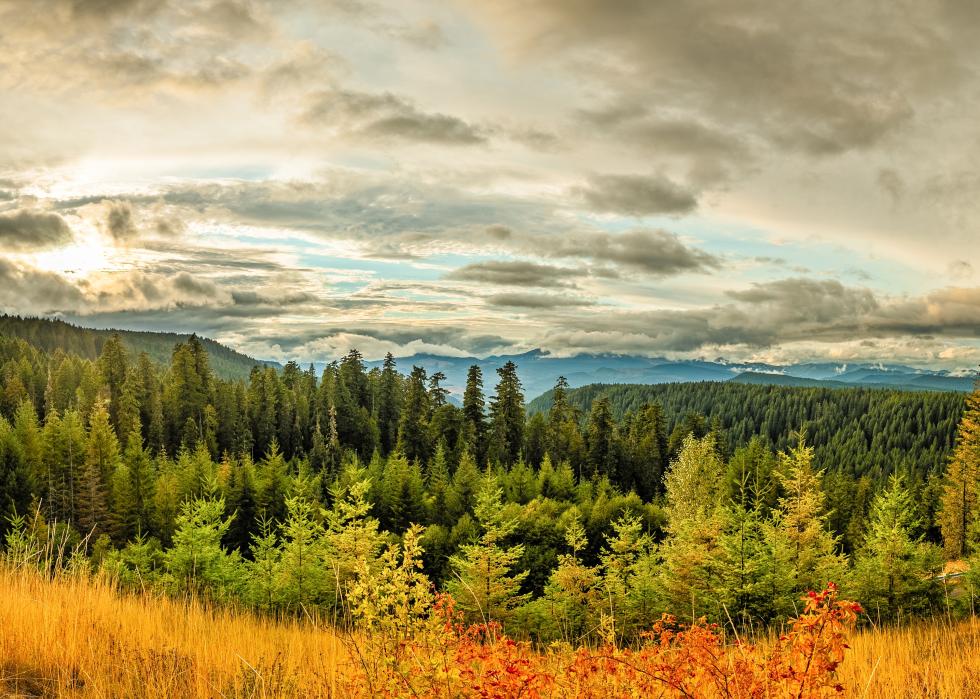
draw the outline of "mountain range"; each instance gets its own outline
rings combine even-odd
[[[496,382],[495,370],[508,361],[516,363],[528,399],[550,390],[559,376],[565,376],[572,388],[592,384],[651,384],[707,381],[796,386],[851,387],[884,387],[904,390],[971,391],[977,378],[977,372],[940,370],[876,363],[805,363],[786,365],[729,362],[723,359],[709,360],[700,359],[680,360],[611,354],[581,354],[567,357],[553,356],[538,349],[521,354],[492,356],[484,358],[421,354],[395,359],[401,371],[406,371],[413,365],[423,366],[429,374],[439,370],[447,376],[444,386],[455,396],[461,396],[469,366],[475,364],[481,367],[488,391]],[[381,361],[368,362],[368,366],[380,366]]]
[[[617,354],[581,354],[570,356],[555,356],[540,350],[483,357],[417,354],[396,359],[400,371],[407,373],[413,365],[423,366],[430,375],[440,370],[447,376],[444,385],[456,400],[462,395],[469,367],[476,363],[483,371],[485,388],[489,393],[496,383],[495,371],[509,360],[516,364],[528,400],[551,389],[559,376],[565,376],[572,388],[592,384],[653,384],[708,381],[793,386],[853,387],[884,387],[905,390],[970,391],[978,376],[976,371],[967,370],[953,371],[913,367],[898,364],[817,362],[780,365],[752,362],[732,362],[721,358],[676,360]],[[83,328],[60,320],[0,315],[0,335],[19,337],[48,352],[58,348],[92,359],[98,356],[106,339],[116,331],[132,353],[147,352],[155,362],[168,364],[175,344],[189,338],[187,334]],[[253,358],[213,340],[201,338],[210,355],[215,374],[226,379],[247,378],[253,365],[281,366],[278,362]],[[380,360],[366,362],[369,368],[382,366]],[[325,362],[313,362],[319,374]]]

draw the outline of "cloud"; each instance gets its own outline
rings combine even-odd
[[[41,271],[0,258],[0,303],[4,308],[15,309],[19,312],[48,313],[55,312],[68,307],[79,307],[84,301],[83,294],[73,285],[56,274]]]
[[[581,80],[595,82],[628,106],[639,102],[736,127],[778,149],[825,157],[874,147],[907,124],[914,114],[908,94],[935,89],[937,83],[956,80],[961,76],[942,30],[923,35],[920,26],[945,26],[949,21],[940,6],[918,6],[900,15],[883,6],[862,4],[828,11],[825,4],[814,0],[783,7],[711,0],[683,3],[621,3],[587,0],[572,4],[559,0],[543,0],[531,12],[517,0],[474,0],[470,3],[508,52],[524,60],[561,62]]]
[[[585,204],[594,211],[605,213],[613,213],[640,217],[659,214],[679,214],[691,212],[697,207],[697,199],[695,195],[669,179],[658,175],[649,176],[631,175],[594,175],[589,178],[587,186],[574,188],[573,192],[582,198]]]
[[[567,287],[575,285],[572,278],[578,272],[569,269],[523,261],[490,260],[466,265],[445,275],[444,279],[510,286],[541,287]]]
[[[128,241],[135,237],[138,233],[133,220],[133,210],[130,203],[123,201],[109,202],[106,216],[105,227],[107,231],[115,241]]]
[[[689,272],[704,272],[722,267],[722,261],[719,257],[685,244],[674,234],[661,230],[637,230],[620,234],[602,233],[571,235],[542,244],[541,253],[548,256],[565,258],[570,257],[587,258],[602,262],[610,262],[657,276],[666,276]]]
[[[585,298],[554,294],[526,293],[508,293],[488,296],[485,300],[488,305],[495,306],[528,309],[540,309],[569,308],[595,305],[595,301]]]
[[[466,146],[481,144],[488,140],[484,130],[455,116],[439,113],[421,111],[412,103],[391,93],[373,93],[342,89],[335,89],[314,93],[309,99],[309,103],[300,120],[308,126],[342,131],[363,138]]]
[[[56,247],[68,244],[74,238],[71,229],[62,217],[53,213],[20,209],[10,213],[0,214],[0,247],[9,251],[24,251]]]

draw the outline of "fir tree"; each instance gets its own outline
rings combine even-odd
[[[978,488],[980,484],[980,386],[966,398],[966,405],[958,426],[954,450],[946,470],[946,478],[942,498],[940,521],[946,556],[952,559],[964,557],[972,551],[967,534],[973,522],[977,519],[978,499]]]
[[[943,590],[936,577],[941,570],[941,552],[933,545],[922,541],[921,524],[916,515],[912,497],[906,487],[904,478],[896,475],[891,478],[887,489],[878,494],[873,501],[867,535],[863,546],[856,556],[854,576],[858,598],[869,614],[880,619],[888,620],[928,612],[931,606],[938,604]]]
[[[199,498],[184,503],[181,507],[172,546],[163,557],[166,570],[165,583],[173,592],[188,592],[218,599],[232,598],[237,594],[240,582],[239,559],[236,551],[230,555],[221,545],[231,521],[224,517],[225,505],[222,499]]]
[[[795,589],[801,594],[807,591],[823,589],[828,582],[837,582],[843,579],[846,568],[846,560],[836,552],[837,542],[826,526],[825,497],[820,487],[821,473],[812,467],[813,448],[806,445],[805,437],[801,432],[796,446],[785,452],[780,452],[780,470],[784,495],[777,503],[779,526],[789,546]]]
[[[283,602],[290,609],[303,609],[324,599],[327,583],[327,573],[324,562],[324,531],[316,516],[316,505],[302,498],[294,496],[286,501],[288,515],[282,526],[282,539],[277,582]]]
[[[515,567],[525,551],[523,544],[508,545],[508,541],[517,528],[517,521],[506,516],[502,507],[502,492],[494,478],[488,474],[484,479],[478,495],[475,513],[481,532],[477,541],[462,546],[458,555],[451,559],[457,577],[450,581],[448,589],[468,618],[474,621],[496,620],[505,623],[511,618],[514,609],[525,603],[529,595],[520,593],[521,584],[527,576],[527,571],[516,572]]]
[[[511,360],[496,370],[500,378],[495,393],[490,402],[491,444],[489,454],[497,463],[507,466],[516,462],[520,457],[523,446],[526,415],[522,387],[517,374],[517,367]]]
[[[471,365],[468,370],[463,399],[463,411],[465,424],[468,435],[467,440],[478,464],[483,463],[486,449],[486,420],[485,411],[486,407],[483,389],[482,369],[477,365]]]
[[[426,386],[426,372],[422,367],[414,366],[408,380],[402,410],[398,436],[397,449],[409,461],[427,461],[429,452],[428,433],[428,423],[430,412],[429,398]]]

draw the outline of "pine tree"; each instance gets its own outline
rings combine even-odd
[[[525,551],[523,544],[508,545],[508,540],[517,528],[517,520],[506,516],[502,507],[502,492],[493,476],[488,475],[484,479],[478,495],[475,513],[482,533],[475,542],[462,546],[458,555],[453,557],[451,562],[457,576],[448,584],[448,590],[466,616],[474,622],[493,620],[505,623],[510,619],[515,609],[526,602],[528,595],[520,592],[521,584],[527,576],[527,571],[515,572],[515,568]]]
[[[778,493],[778,481],[775,468],[776,464],[773,454],[762,438],[755,436],[749,441],[748,445],[738,448],[729,461],[725,475],[726,498],[747,511],[757,511],[764,516],[769,512],[775,503]]]
[[[342,475],[341,482],[345,484],[337,487],[332,494],[334,503],[326,518],[325,550],[329,568],[330,599],[333,609],[343,609],[347,588],[357,572],[365,565],[369,568],[374,564],[381,547],[378,521],[370,516],[371,504],[367,497],[371,484],[363,469],[348,467]]]
[[[520,458],[524,442],[524,435],[526,416],[522,387],[517,374],[517,367],[511,360],[496,370],[500,378],[496,388],[496,392],[490,402],[491,433],[489,455],[495,462],[505,466],[513,464]]]
[[[387,454],[395,448],[397,440],[400,412],[400,395],[399,376],[396,370],[396,364],[393,356],[390,352],[385,356],[380,377],[377,404],[377,419],[382,453]]]
[[[463,455],[452,479],[452,485],[449,492],[448,499],[450,506],[450,521],[456,520],[464,514],[472,512],[476,506],[481,478],[476,462],[471,453],[467,451]]]
[[[281,522],[285,520],[287,512],[286,502],[289,494],[289,484],[286,463],[278,447],[278,443],[273,440],[266,455],[257,466],[257,498],[258,512],[263,516],[275,522]]]
[[[282,541],[277,582],[283,602],[287,608],[295,610],[305,608],[323,601],[327,586],[327,572],[324,562],[324,529],[317,519],[316,504],[299,497],[291,497],[286,502],[288,515],[282,527]]]
[[[468,443],[478,464],[483,463],[486,451],[486,418],[485,413],[486,405],[483,390],[483,384],[482,371],[478,365],[471,365],[468,370],[463,399],[463,411]]]
[[[780,471],[784,496],[778,502],[777,511],[780,528],[789,545],[796,593],[801,594],[811,590],[821,590],[830,582],[837,582],[842,580],[846,570],[846,560],[836,553],[837,542],[826,526],[825,497],[820,486],[822,472],[814,470],[812,465],[813,448],[806,445],[805,436],[801,433],[798,437],[797,445],[786,452],[780,452]]]
[[[411,465],[400,452],[396,451],[389,456],[385,465],[380,486],[379,511],[379,518],[383,527],[387,530],[400,533],[405,531],[411,523],[421,523],[425,517],[424,487],[417,462]]]
[[[276,607],[280,598],[278,572],[280,567],[281,555],[276,528],[270,520],[262,518],[259,523],[259,527],[249,546],[250,560],[245,561],[244,566],[247,573],[247,591],[249,602],[271,613]]]
[[[12,518],[18,515],[26,515],[31,502],[30,472],[22,445],[17,439],[16,430],[0,415],[0,541],[5,537],[9,529]]]
[[[661,585],[668,609],[683,610],[690,609],[694,618],[707,613],[715,615],[720,611],[717,591],[720,584],[721,568],[719,560],[723,522],[720,511],[723,465],[716,448],[714,435],[709,434],[700,439],[689,433],[676,459],[670,466],[666,478],[666,512],[668,520],[668,536],[661,549],[662,560]]]
[[[942,498],[940,521],[946,556],[951,559],[961,558],[971,553],[971,543],[968,538],[968,532],[972,524],[978,517],[978,488],[980,484],[980,386],[966,398],[966,405],[958,426],[954,450],[946,470],[946,480]]]
[[[109,395],[109,403],[108,410],[111,423],[119,434],[125,434],[121,420],[123,390],[126,382],[128,369],[128,360],[127,353],[118,334],[114,332],[105,343],[98,361],[98,367],[102,380],[108,389]],[[128,410],[133,406],[127,406]],[[132,416],[127,416],[129,420]]]
[[[769,551],[765,539],[764,519],[758,509],[747,509],[739,503],[733,503],[719,510],[721,532],[717,543],[718,547],[717,558],[719,569],[717,597],[732,620],[742,626],[751,628],[753,624],[764,623],[775,615],[770,595],[771,591]]]
[[[589,416],[587,430],[587,448],[588,476],[593,477],[607,477],[613,482],[618,482],[617,466],[618,462],[618,447],[616,440],[614,423],[608,398],[601,397],[593,402]]]
[[[854,576],[858,599],[871,616],[886,620],[926,613],[939,602],[943,590],[936,577],[941,570],[941,554],[936,546],[923,542],[920,522],[916,516],[913,500],[902,476],[891,476],[888,487],[874,498],[865,543],[856,558]]]
[[[226,489],[226,515],[233,518],[224,543],[230,549],[239,551],[243,556],[249,553],[251,544],[259,534],[260,523],[267,519],[259,516],[259,505],[253,465],[248,461],[236,461],[231,464]]]
[[[426,372],[422,367],[414,366],[408,379],[399,427],[397,449],[409,462],[416,461],[427,462],[429,453],[428,426],[430,411],[429,397],[426,385]]]
[[[543,602],[546,613],[555,625],[558,637],[567,642],[577,645],[582,642],[589,630],[594,610],[600,606],[601,600],[598,596],[598,573],[596,569],[583,563],[582,556],[588,543],[579,512],[574,507],[565,529],[565,543],[569,552],[559,555],[557,566],[550,576],[544,592]]]
[[[225,505],[222,499],[200,498],[182,503],[177,520],[172,547],[165,552],[164,561],[166,570],[165,585],[177,593],[189,592],[217,599],[231,599],[237,595],[241,581],[237,551],[229,554],[221,545],[231,521],[224,517]]]
[[[29,401],[23,401],[16,409],[13,422],[14,438],[20,446],[25,464],[28,470],[29,484],[33,491],[37,493],[43,493],[45,485],[45,474],[43,468],[43,443],[36,410],[33,403]]]
[[[644,501],[649,501],[661,491],[664,474],[668,464],[666,429],[666,418],[659,404],[646,404],[629,421],[626,447],[628,468],[629,472],[623,480],[625,486],[634,488]]]
[[[92,534],[91,541],[110,531],[108,492],[108,486],[115,473],[120,462],[119,445],[109,421],[109,414],[103,406],[98,406],[90,417],[90,427],[85,456],[79,476],[79,485],[76,501],[76,523],[79,530],[85,535]]]

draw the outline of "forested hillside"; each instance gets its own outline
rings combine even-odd
[[[253,368],[247,381],[219,379],[200,339],[177,344],[166,366],[129,352],[119,336],[111,336],[95,362],[60,350],[48,354],[20,339],[0,338],[0,527],[9,559],[39,561],[45,551],[67,550],[56,564],[101,571],[124,584],[247,604],[261,610],[299,614],[315,608],[342,619],[365,592],[396,584],[428,591],[430,583],[451,594],[466,620],[498,620],[514,633],[543,641],[596,639],[609,632],[622,641],[633,641],[664,612],[681,609],[747,629],[782,623],[793,615],[800,595],[834,581],[886,620],[953,610],[969,597],[945,598],[937,576],[942,567],[941,541],[949,558],[971,557],[976,543],[980,429],[980,394],[971,395],[955,441],[952,437],[963,406],[957,396],[716,384],[570,389],[559,379],[547,410],[528,414],[517,366],[506,362],[486,389],[479,365],[469,370],[461,408],[448,402],[443,375],[416,366],[402,374],[391,356],[370,371],[355,350],[319,373],[297,366]]]
[[[567,402],[585,415],[598,397],[605,397],[616,420],[651,402],[663,406],[672,443],[676,445],[690,428],[692,415],[701,416],[721,430],[728,449],[747,444],[754,436],[761,436],[777,451],[791,446],[793,432],[803,428],[815,453],[815,464],[821,468],[858,478],[866,476],[879,483],[895,472],[907,473],[920,480],[942,470],[954,442],[956,427],[963,409],[964,395],[956,393],[909,392],[890,389],[860,388],[841,389],[738,384],[733,382],[701,382],[681,384],[640,385],[593,385],[567,390]],[[553,390],[529,402],[530,414],[549,410],[553,402]]]
[[[20,338],[46,352],[52,352],[58,349],[75,354],[81,357],[94,360],[101,354],[104,345],[113,334],[117,334],[126,348],[134,356],[145,352],[151,360],[161,365],[169,364],[175,344],[189,340],[189,334],[124,330],[103,330],[80,327],[58,319],[22,317],[2,314],[0,318],[0,336]],[[212,368],[217,376],[224,379],[247,378],[253,366],[269,363],[254,359],[207,338],[200,338],[201,343],[208,352]]]

